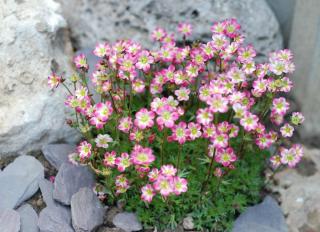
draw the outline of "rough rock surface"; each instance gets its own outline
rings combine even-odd
[[[68,163],[63,163],[61,166],[55,179],[53,195],[54,199],[66,205],[70,205],[72,195],[78,192],[80,188],[87,187],[91,188],[94,186],[95,180],[93,175],[91,171],[86,167],[80,166],[76,166],[72,164]]]
[[[194,229],[194,225],[193,218],[191,216],[187,216],[187,217],[183,219],[183,228],[186,230],[192,230]]]
[[[3,210],[0,210],[0,231],[3,232],[19,232],[20,228],[20,218],[19,214],[15,211],[11,209],[7,209]]]
[[[71,205],[72,225],[76,232],[84,232],[91,231],[96,228],[103,223],[104,215],[105,211],[101,203],[95,194],[92,189],[86,188],[81,188],[77,193],[72,196],[71,201]]]
[[[44,178],[44,169],[40,162],[31,156],[21,156],[16,158],[13,163],[9,164],[3,171],[0,175],[0,199],[2,199],[0,202],[0,209],[6,208],[12,209],[18,206],[25,200],[29,198],[38,190],[39,186],[39,181]]]
[[[271,197],[267,196],[262,203],[249,208],[238,217],[235,222],[232,232],[258,232],[256,231],[263,232],[287,232],[288,228],[286,224],[285,219],[280,207],[279,207],[277,202]]]
[[[137,217],[136,214],[127,212],[122,212],[124,213],[118,213],[113,219],[113,223],[115,226],[124,230],[127,232],[136,231],[142,230],[142,226]]]
[[[28,204],[25,204],[23,205],[17,209],[18,214],[19,212],[21,224],[20,232],[38,232],[39,230],[38,225],[37,227],[38,220],[38,216],[34,209]]]
[[[1,4],[0,15],[0,80],[0,146],[1,156],[12,154],[23,153],[36,149],[40,149],[42,144],[60,140],[65,140],[72,142],[76,140],[75,131],[70,129],[65,123],[65,107],[63,103],[64,90],[60,90],[54,93],[48,89],[47,82],[48,75],[53,71],[60,73],[71,70],[70,59],[72,55],[71,45],[66,28],[67,24],[60,12],[60,4],[52,0],[43,1],[39,0],[17,1],[10,0]]]
[[[73,228],[71,226],[71,214],[70,209],[64,206],[57,207],[53,206],[49,206],[51,207],[47,207],[40,212],[39,217],[38,225],[40,229],[40,232],[74,232]]]
[[[80,5],[78,0],[63,1],[59,0],[62,4],[63,14],[67,20],[71,30],[73,39],[76,43],[77,48],[92,47],[99,40],[115,41],[124,38],[130,38],[136,41],[142,42],[150,47],[152,43],[150,39],[150,32],[158,26],[163,26],[173,33],[179,21],[190,21],[194,26],[194,38],[201,38],[206,41],[211,38],[210,27],[213,21],[222,20],[226,18],[234,17],[238,19],[242,26],[249,43],[253,43],[261,55],[266,55],[272,50],[282,48],[282,36],[279,29],[279,25],[272,11],[264,0],[245,0],[233,1],[217,0],[213,1],[201,0],[195,2],[191,0],[177,0],[173,2],[169,0],[158,1],[154,0],[130,1],[126,0],[120,2],[116,0],[96,1],[82,0]],[[77,17],[81,14],[81,18]]]
[[[274,185],[272,190],[279,193],[280,196],[281,206],[286,216],[286,220],[289,227],[289,232],[315,232],[320,231],[320,187],[319,183],[320,177],[320,149],[311,149],[305,148],[305,156],[295,169],[287,169],[275,175],[275,182],[279,184],[275,186]]]
[[[45,157],[50,163],[53,166],[57,169],[59,169],[62,164],[63,163],[68,161],[68,155],[76,151],[76,147],[75,145],[63,144],[49,144],[42,147],[42,151]]]

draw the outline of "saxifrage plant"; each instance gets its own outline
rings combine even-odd
[[[158,27],[152,34],[153,41],[159,44],[159,48],[154,50],[145,49],[138,43],[128,40],[121,40],[113,44],[99,43],[92,52],[101,59],[96,65],[93,73],[88,77],[89,67],[86,58],[82,53],[73,59],[79,73],[70,76],[70,84],[62,77],[54,73],[48,79],[50,88],[56,88],[60,83],[67,89],[68,94],[65,105],[74,110],[75,117],[67,122],[83,134],[84,140],[78,145],[78,152],[69,157],[74,164],[89,165],[97,175],[97,190],[100,194],[101,199],[110,204],[120,200],[125,202],[125,208],[136,212],[145,227],[174,228],[188,215],[193,218],[196,229],[222,231],[230,229],[234,217],[249,204],[257,202],[264,180],[262,174],[266,163],[270,163],[275,169],[284,164],[294,168],[303,155],[302,146],[295,143],[288,148],[288,140],[292,135],[295,127],[304,121],[303,115],[297,111],[288,116],[289,104],[283,95],[292,89],[292,81],[286,76],[294,71],[292,53],[288,50],[277,51],[270,54],[268,63],[255,64],[256,52],[252,45],[244,45],[244,37],[240,32],[240,26],[234,18],[214,23],[212,27],[212,40],[206,43],[186,41],[192,30],[191,24],[180,23],[177,30],[181,35],[181,43],[176,43],[174,35]],[[268,153],[271,146],[275,148],[274,154]]]

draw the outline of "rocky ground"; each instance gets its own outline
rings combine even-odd
[[[91,231],[100,232],[141,231],[142,226],[133,212],[123,212],[121,206],[113,207],[104,206],[93,191],[95,183],[94,176],[86,166],[76,166],[68,162],[68,154],[75,152],[75,146],[64,144],[45,145],[40,153],[7,158],[0,160],[0,199],[5,199],[0,202],[0,232],[38,232],[70,232],[74,231],[78,232]],[[288,230],[283,213],[277,202],[272,197],[267,196],[262,203],[247,209],[236,221],[232,232],[287,232]],[[291,186],[299,189],[299,185],[294,186],[295,174],[289,176],[289,182],[283,177],[284,173],[278,173],[274,179],[280,184],[273,191],[280,192],[282,207],[287,217],[287,222],[291,223],[290,228],[296,225],[296,219],[299,215],[300,208],[293,208],[292,203],[299,201],[310,200],[310,195],[308,199],[303,199],[298,195],[291,196],[288,192]],[[315,163],[307,158],[296,171],[299,175],[317,178]],[[308,229],[317,226],[312,218],[316,212],[312,209],[306,218],[306,223],[301,226],[306,230],[298,230],[305,232],[313,231]],[[194,229],[192,218],[186,217],[176,231],[190,231]],[[310,209],[319,203],[312,202],[306,210]],[[313,200],[317,201],[317,196],[313,196]],[[310,185],[314,184],[310,178]],[[297,232],[291,228],[290,232]],[[299,194],[298,190],[294,193]]]

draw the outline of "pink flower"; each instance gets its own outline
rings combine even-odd
[[[136,165],[143,165],[147,166],[151,164],[155,159],[155,157],[151,148],[145,148],[139,145],[135,145],[131,153],[131,162]]]
[[[216,133],[216,128],[214,124],[209,124],[205,126],[203,126],[202,130],[203,128],[203,137],[206,138],[212,138]]]
[[[240,119],[240,123],[242,127],[243,126],[246,131],[251,131],[256,129],[258,125],[258,116],[255,115],[249,112],[246,112],[243,117],[243,118]]]
[[[118,157],[115,159],[115,163],[117,166],[119,172],[123,172],[127,169],[126,168],[130,167],[131,163],[130,158],[128,154],[129,153],[122,153],[120,157]]]
[[[111,48],[110,47],[107,43],[100,43],[98,44],[97,44],[93,52],[93,54],[97,56],[98,57],[102,57],[100,58],[107,56],[110,51]]]
[[[256,52],[252,45],[248,45],[247,47],[242,47],[238,49],[238,61],[242,63],[247,63],[253,61],[253,59],[256,55]]]
[[[84,54],[80,54],[74,57],[74,62],[77,68],[80,69],[84,69],[82,70],[87,71],[89,69],[89,65],[87,64],[87,60]]]
[[[152,36],[151,34],[153,40],[158,41],[162,41],[165,36],[167,35],[166,31],[162,28],[157,28],[152,32]]]
[[[264,149],[268,148],[272,145],[273,141],[270,134],[269,134],[261,133],[263,134],[259,134],[256,139],[256,143],[257,145],[260,149]]]
[[[154,63],[154,59],[147,50],[145,50],[138,53],[137,58],[137,63],[135,64],[137,68],[143,70],[145,72],[149,71],[150,69],[150,64]]]
[[[57,88],[60,83],[62,83],[62,77],[57,75],[54,73],[53,73],[49,76],[48,77],[48,85],[51,89],[56,88]]]
[[[167,165],[165,165],[161,166],[160,173],[161,171],[161,175],[163,175],[167,177],[174,176],[176,175],[177,171],[176,167],[175,169],[173,165],[169,164]]]
[[[229,142],[229,138],[227,134],[221,133],[217,133],[212,137],[211,142],[213,143],[214,147],[219,148],[223,148],[227,147]]]
[[[207,100],[207,103],[210,107],[210,111],[214,113],[221,112],[219,113],[224,113],[228,111],[228,99],[219,94],[216,94]]]
[[[143,93],[145,90],[145,83],[141,80],[137,79],[133,81],[132,84],[133,91],[136,93]]]
[[[80,100],[81,100],[88,96],[88,89],[86,87],[82,86],[80,86],[80,87],[76,89],[75,94],[76,97]]]
[[[281,164],[281,157],[279,155],[275,155],[271,157],[270,160],[271,164],[273,168],[278,168]]]
[[[186,36],[190,36],[192,32],[192,25],[188,23],[182,22],[178,24],[178,33],[179,31],[182,35]]]
[[[92,145],[86,141],[82,141],[84,142],[81,142],[77,148],[77,150],[79,154],[80,159],[85,159],[90,158],[91,154],[91,151]]]
[[[227,149],[221,148],[217,149],[215,156],[215,161],[221,164],[226,167],[237,160],[237,158],[232,148],[231,147],[225,148]]]
[[[149,111],[145,108],[141,108],[136,114],[136,119],[134,121],[134,125],[138,127],[138,128],[144,130],[142,129],[151,128],[154,124],[154,119],[155,115],[154,112],[150,111]]]
[[[182,193],[186,192],[188,188],[187,185],[188,183],[186,179],[178,177],[179,176],[176,176],[171,179],[171,183],[173,190],[173,191],[176,195],[180,195]]]
[[[197,122],[203,125],[208,125],[212,122],[213,118],[213,114],[210,112],[209,108],[205,108],[203,109],[199,109],[197,112],[197,117],[196,115]]]
[[[164,126],[168,128],[172,128],[174,125],[175,121],[179,118],[179,114],[175,111],[170,106],[166,105],[166,106],[160,108],[157,112],[158,116],[159,115],[156,120],[158,125],[160,126]]]
[[[155,182],[154,182],[153,186],[155,190],[159,192],[162,196],[166,197],[170,195],[173,191],[172,185],[170,180],[171,180],[172,176],[171,178],[168,178],[162,175],[161,174]]]
[[[153,168],[148,174],[149,181],[152,182],[156,181],[160,173],[158,169],[157,168]]]
[[[141,199],[145,202],[146,202],[150,203],[152,200],[155,194],[155,192],[152,186],[153,185],[148,184],[144,186],[141,189],[142,194],[141,195]]]
[[[284,137],[292,137],[294,130],[294,128],[289,124],[287,123],[283,125],[280,129],[281,135]]]
[[[289,108],[289,104],[285,99],[284,97],[279,97],[281,98],[276,98],[273,100],[273,104],[272,111],[277,114],[284,115],[285,115]]]
[[[179,124],[172,127],[172,135],[168,137],[168,140],[170,140],[176,141],[180,144],[182,144],[186,142],[188,136],[187,129],[186,130],[187,124],[184,122],[180,122]]]
[[[143,140],[144,138],[144,136],[143,131],[139,130],[138,128],[134,128],[130,134],[129,137],[131,141],[134,141],[139,142]]]
[[[125,193],[130,186],[128,179],[126,178],[124,174],[120,174],[122,175],[117,176],[115,180],[116,188],[116,194],[118,194]]]
[[[198,138],[202,135],[201,130],[201,125],[196,123],[194,123],[192,122],[188,124],[188,132],[189,138],[192,140],[196,140],[194,139]]]
[[[103,162],[105,166],[109,167],[113,167],[117,164],[115,162],[116,160],[116,152],[114,151],[110,151],[112,152],[106,152],[104,155],[104,162]]]
[[[129,133],[130,129],[131,129],[133,124],[132,119],[131,117],[124,117],[120,119],[119,122],[118,129],[123,132],[125,133]]]
[[[299,162],[301,160],[301,156],[298,156],[295,149],[290,149],[282,148],[280,152],[281,159],[281,163],[283,164],[287,164],[288,166],[292,168],[296,166]]]
[[[100,120],[104,122],[108,120],[111,115],[113,111],[112,104],[110,101],[107,101],[104,103],[101,102],[95,105],[94,116],[98,118]]]

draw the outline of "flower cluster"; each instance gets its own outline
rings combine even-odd
[[[294,111],[288,118],[290,104],[283,96],[292,89],[292,82],[288,75],[294,71],[291,52],[287,49],[271,53],[268,62],[259,64],[255,62],[257,52],[252,45],[245,45],[240,25],[235,19],[229,19],[214,23],[211,28],[212,39],[205,43],[195,43],[186,46],[186,38],[192,34],[192,26],[188,23],[179,23],[178,30],[182,37],[178,37],[162,28],[156,28],[152,34],[152,39],[160,44],[160,48],[153,50],[144,49],[140,44],[130,40],[120,40],[113,44],[100,42],[92,52],[101,60],[93,67],[89,67],[85,56],[81,54],[75,57],[74,62],[79,73],[71,77],[72,86],[64,83],[64,79],[56,74],[49,76],[48,83],[51,88],[55,88],[61,83],[67,88],[68,94],[65,104],[75,111],[76,119],[70,124],[81,131],[86,139],[78,145],[78,156],[74,159],[84,164],[90,164],[97,174],[105,176],[111,185],[106,186],[113,197],[120,197],[129,191],[133,193],[139,192],[142,200],[150,205],[157,194],[164,200],[185,193],[190,185],[184,171],[191,173],[199,168],[208,170],[206,178],[196,180],[201,184],[204,190],[213,178],[220,178],[230,170],[237,168],[237,162],[242,159],[250,149],[261,150],[269,149],[272,145],[277,147],[276,153],[272,155],[270,161],[273,166],[287,165],[294,168],[303,155],[302,146],[295,144],[288,148],[288,139],[292,136],[294,131],[304,120],[303,114]],[[202,157],[195,157],[184,149],[190,144],[196,144],[197,148],[203,150]],[[191,167],[201,159],[206,161],[205,166]],[[99,102],[89,90],[89,84],[99,96]],[[87,78],[88,68],[92,68],[92,75]],[[179,40],[183,40],[183,46],[179,46]],[[204,149],[197,144],[205,144]]]

